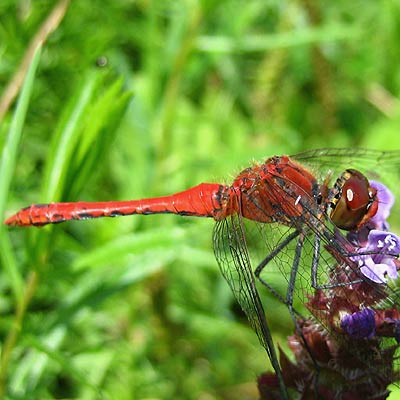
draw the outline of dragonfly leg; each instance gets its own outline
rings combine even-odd
[[[261,273],[268,263],[293,240],[299,235],[300,231],[294,231],[289,235],[277,246],[275,248],[257,267],[254,272],[254,273],[257,278],[272,294],[274,296],[283,303],[287,304],[285,299],[265,280],[260,276]]]
[[[321,239],[319,235],[314,235],[314,250],[312,262],[311,275],[311,284],[314,289],[321,290],[332,289],[366,282],[366,280],[359,271],[356,263],[352,261],[350,257],[359,257],[362,255],[368,255],[368,252],[360,253],[355,252],[353,253],[344,252],[342,248],[334,248],[327,246],[326,248],[336,260],[340,264],[350,267],[351,271],[359,278],[353,278],[346,281],[323,284],[318,283],[318,270],[319,266],[321,243]],[[333,238],[325,233],[325,236],[330,242]],[[376,252],[372,252],[369,254],[376,254]]]
[[[315,234],[314,239],[314,251],[312,260],[311,273],[311,282],[313,289],[318,289],[322,288],[318,285],[317,279],[318,280],[317,276],[319,260],[320,256],[320,249],[321,241],[319,236]]]
[[[315,371],[314,384],[314,395],[316,399],[320,397],[318,391],[319,372],[320,372],[319,366],[315,359],[306,339],[304,335],[293,307],[293,301],[296,279],[301,257],[301,255],[304,243],[305,237],[304,233],[301,233],[297,242],[291,271],[289,280],[285,303],[286,303],[288,307],[289,313],[295,325],[296,330],[298,334],[301,338],[304,344],[304,346],[310,357],[314,366]],[[314,251],[314,258],[316,254]]]
[[[350,266],[352,270],[356,275],[361,277],[358,279],[354,279],[354,278],[344,282],[337,282],[326,284],[322,284],[318,283],[318,273],[320,254],[321,243],[321,239],[318,235],[314,235],[314,250],[312,262],[311,273],[311,283],[313,288],[319,290],[333,289],[339,287],[348,286],[364,282],[365,280],[361,276],[356,267],[353,267],[350,265],[354,263],[349,260],[349,257],[354,256],[360,256],[360,253],[344,253],[336,251],[330,251],[335,258],[338,263],[343,263]],[[327,247],[328,252],[330,247]]]
[[[345,281],[338,282],[340,281],[324,284],[318,283],[318,273],[321,243],[321,237],[317,233],[314,237],[314,252],[312,261],[311,284],[314,289],[324,290],[353,285],[368,281],[360,271],[357,263],[351,259],[354,257],[358,257],[376,254],[376,250],[368,252],[369,251],[361,252],[350,252],[345,250],[350,243],[343,238],[340,232],[337,231],[333,234],[326,230],[323,230],[323,235],[329,243],[339,242],[335,246],[327,245],[326,249],[335,259],[338,264],[342,264],[344,268],[348,266],[355,276],[350,277]],[[388,252],[388,256],[397,257],[397,254],[392,254]]]
[[[318,269],[320,264],[321,246],[321,236],[315,233],[314,238],[314,249],[311,267],[311,284],[314,289],[319,290],[330,289],[342,286],[346,286],[362,282],[362,279],[353,280],[346,282],[339,282],[326,284],[322,284],[318,283]],[[345,243],[342,244],[334,248],[329,245],[326,246],[327,251],[335,258],[338,263],[343,263],[348,264],[347,257],[343,251],[343,247],[345,247]],[[333,243],[337,241],[340,243],[345,240],[340,232],[336,228],[334,234],[333,234],[322,226],[321,227],[322,235],[328,243]]]
[[[297,314],[293,306],[293,299],[296,280],[303,246],[305,238],[305,235],[299,231],[294,231],[289,235],[259,264],[255,270],[255,275],[262,284],[267,287],[270,292],[288,307],[289,313],[294,323],[296,331],[303,341],[305,348],[309,354],[314,365],[315,371],[315,398],[319,398],[318,393],[318,387],[317,383],[319,378],[319,367],[313,355],[299,324]],[[294,239],[299,236],[297,243],[293,262],[286,295],[286,299],[281,295],[267,282],[260,276],[261,273],[267,264]]]

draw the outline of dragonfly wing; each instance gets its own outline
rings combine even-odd
[[[296,160],[315,164],[320,166],[325,164],[332,167],[336,165],[347,166],[346,168],[365,167],[374,168],[378,166],[384,168],[393,168],[393,165],[400,166],[400,150],[390,151],[384,151],[356,148],[331,148],[329,149],[316,149],[302,152],[290,157]]]
[[[297,154],[291,157],[309,168],[321,182],[326,176],[331,175],[333,181],[339,177],[345,170],[351,168],[356,169],[363,173],[368,179],[378,181],[384,184],[390,189],[397,199],[400,195],[400,187],[398,183],[400,180],[400,151],[382,151],[363,149],[336,149],[322,149],[312,150]],[[393,216],[399,217],[400,213],[400,202],[396,201],[392,210]]]
[[[243,229],[242,220],[239,215],[233,215],[216,223],[213,234],[214,252],[222,274],[228,283],[236,298],[247,317],[252,327],[257,334],[261,343],[270,356],[271,344],[270,333],[264,311],[256,285],[255,279],[246,245],[246,241]]]
[[[252,327],[255,331],[262,345],[266,350],[276,374],[279,383],[281,399],[288,399],[287,391],[280,368],[274,345],[261,300],[257,289],[254,275],[246,243],[246,239],[243,227],[243,220],[240,215],[236,214],[217,222],[213,232],[213,236],[214,252],[222,274],[228,283],[241,307],[245,313]]]

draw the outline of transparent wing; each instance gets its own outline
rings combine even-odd
[[[247,250],[246,237],[243,228],[243,220],[241,216],[236,214],[216,223],[213,233],[213,242],[215,255],[222,274],[228,283],[234,295],[248,319],[252,327],[256,333],[262,345],[266,350],[276,374],[279,383],[282,400],[288,398],[284,381],[281,372],[270,330],[266,318],[264,310],[256,284],[251,261]]]
[[[363,173],[369,180],[376,180],[386,185],[393,193],[398,200],[400,193],[400,150],[392,151],[382,151],[363,149],[333,149],[320,149],[307,151],[291,156],[291,158],[308,167],[315,175],[319,179],[323,179],[330,174],[333,179],[337,179],[344,170],[351,168],[356,169]],[[393,214],[397,219],[400,215],[400,200],[395,203],[393,210]],[[392,218],[392,222],[396,224],[395,218]]]
[[[216,223],[213,234],[213,242],[215,255],[222,274],[228,283],[238,302],[245,313],[252,327],[257,334],[260,341],[264,348],[269,352],[271,343],[268,338],[270,335],[264,311],[256,285],[253,270],[247,249],[245,234],[243,230],[242,220],[239,215],[234,215]]]
[[[373,171],[377,168],[391,169],[394,165],[397,169],[400,165],[400,150],[390,151],[384,151],[353,148],[331,148],[329,149],[317,149],[301,152],[290,157],[293,159],[315,165],[320,167],[324,165],[329,168],[333,168],[337,167],[344,168],[361,168]]]

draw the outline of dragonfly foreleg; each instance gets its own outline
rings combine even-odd
[[[315,289],[319,289],[320,287],[318,286],[317,279],[318,265],[320,257],[320,249],[321,241],[319,235],[315,235],[314,238],[314,251],[312,260],[311,271],[311,283],[313,288]]]
[[[345,268],[349,266],[354,274],[361,277],[358,279],[352,278],[346,281],[340,281],[324,284],[318,283],[318,272],[320,257],[321,239],[319,235],[315,235],[314,240],[314,250],[311,269],[311,284],[314,289],[318,290],[335,289],[333,288],[348,286],[361,283],[366,280],[360,274],[357,267],[353,265],[354,263],[348,258],[355,255],[359,256],[361,253],[345,253],[339,252],[328,246],[325,248],[333,255],[337,262]]]
[[[261,273],[268,263],[278,254],[294,239],[299,235],[300,231],[294,231],[289,235],[277,246],[275,248],[257,267],[254,272],[255,275],[260,282],[266,287],[267,287],[270,292],[283,303],[286,304],[286,300],[266,281],[260,276]]]

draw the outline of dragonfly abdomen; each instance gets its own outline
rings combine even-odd
[[[208,183],[203,183],[184,191],[168,196],[137,200],[97,202],[72,202],[41,204],[36,204],[22,209],[16,214],[6,220],[5,224],[16,226],[40,226],[58,223],[70,220],[83,220],[104,217],[113,217],[140,214],[144,215],[168,213],[186,216],[212,217],[217,220],[237,212],[236,201],[234,201],[235,193],[232,188],[224,185]]]

